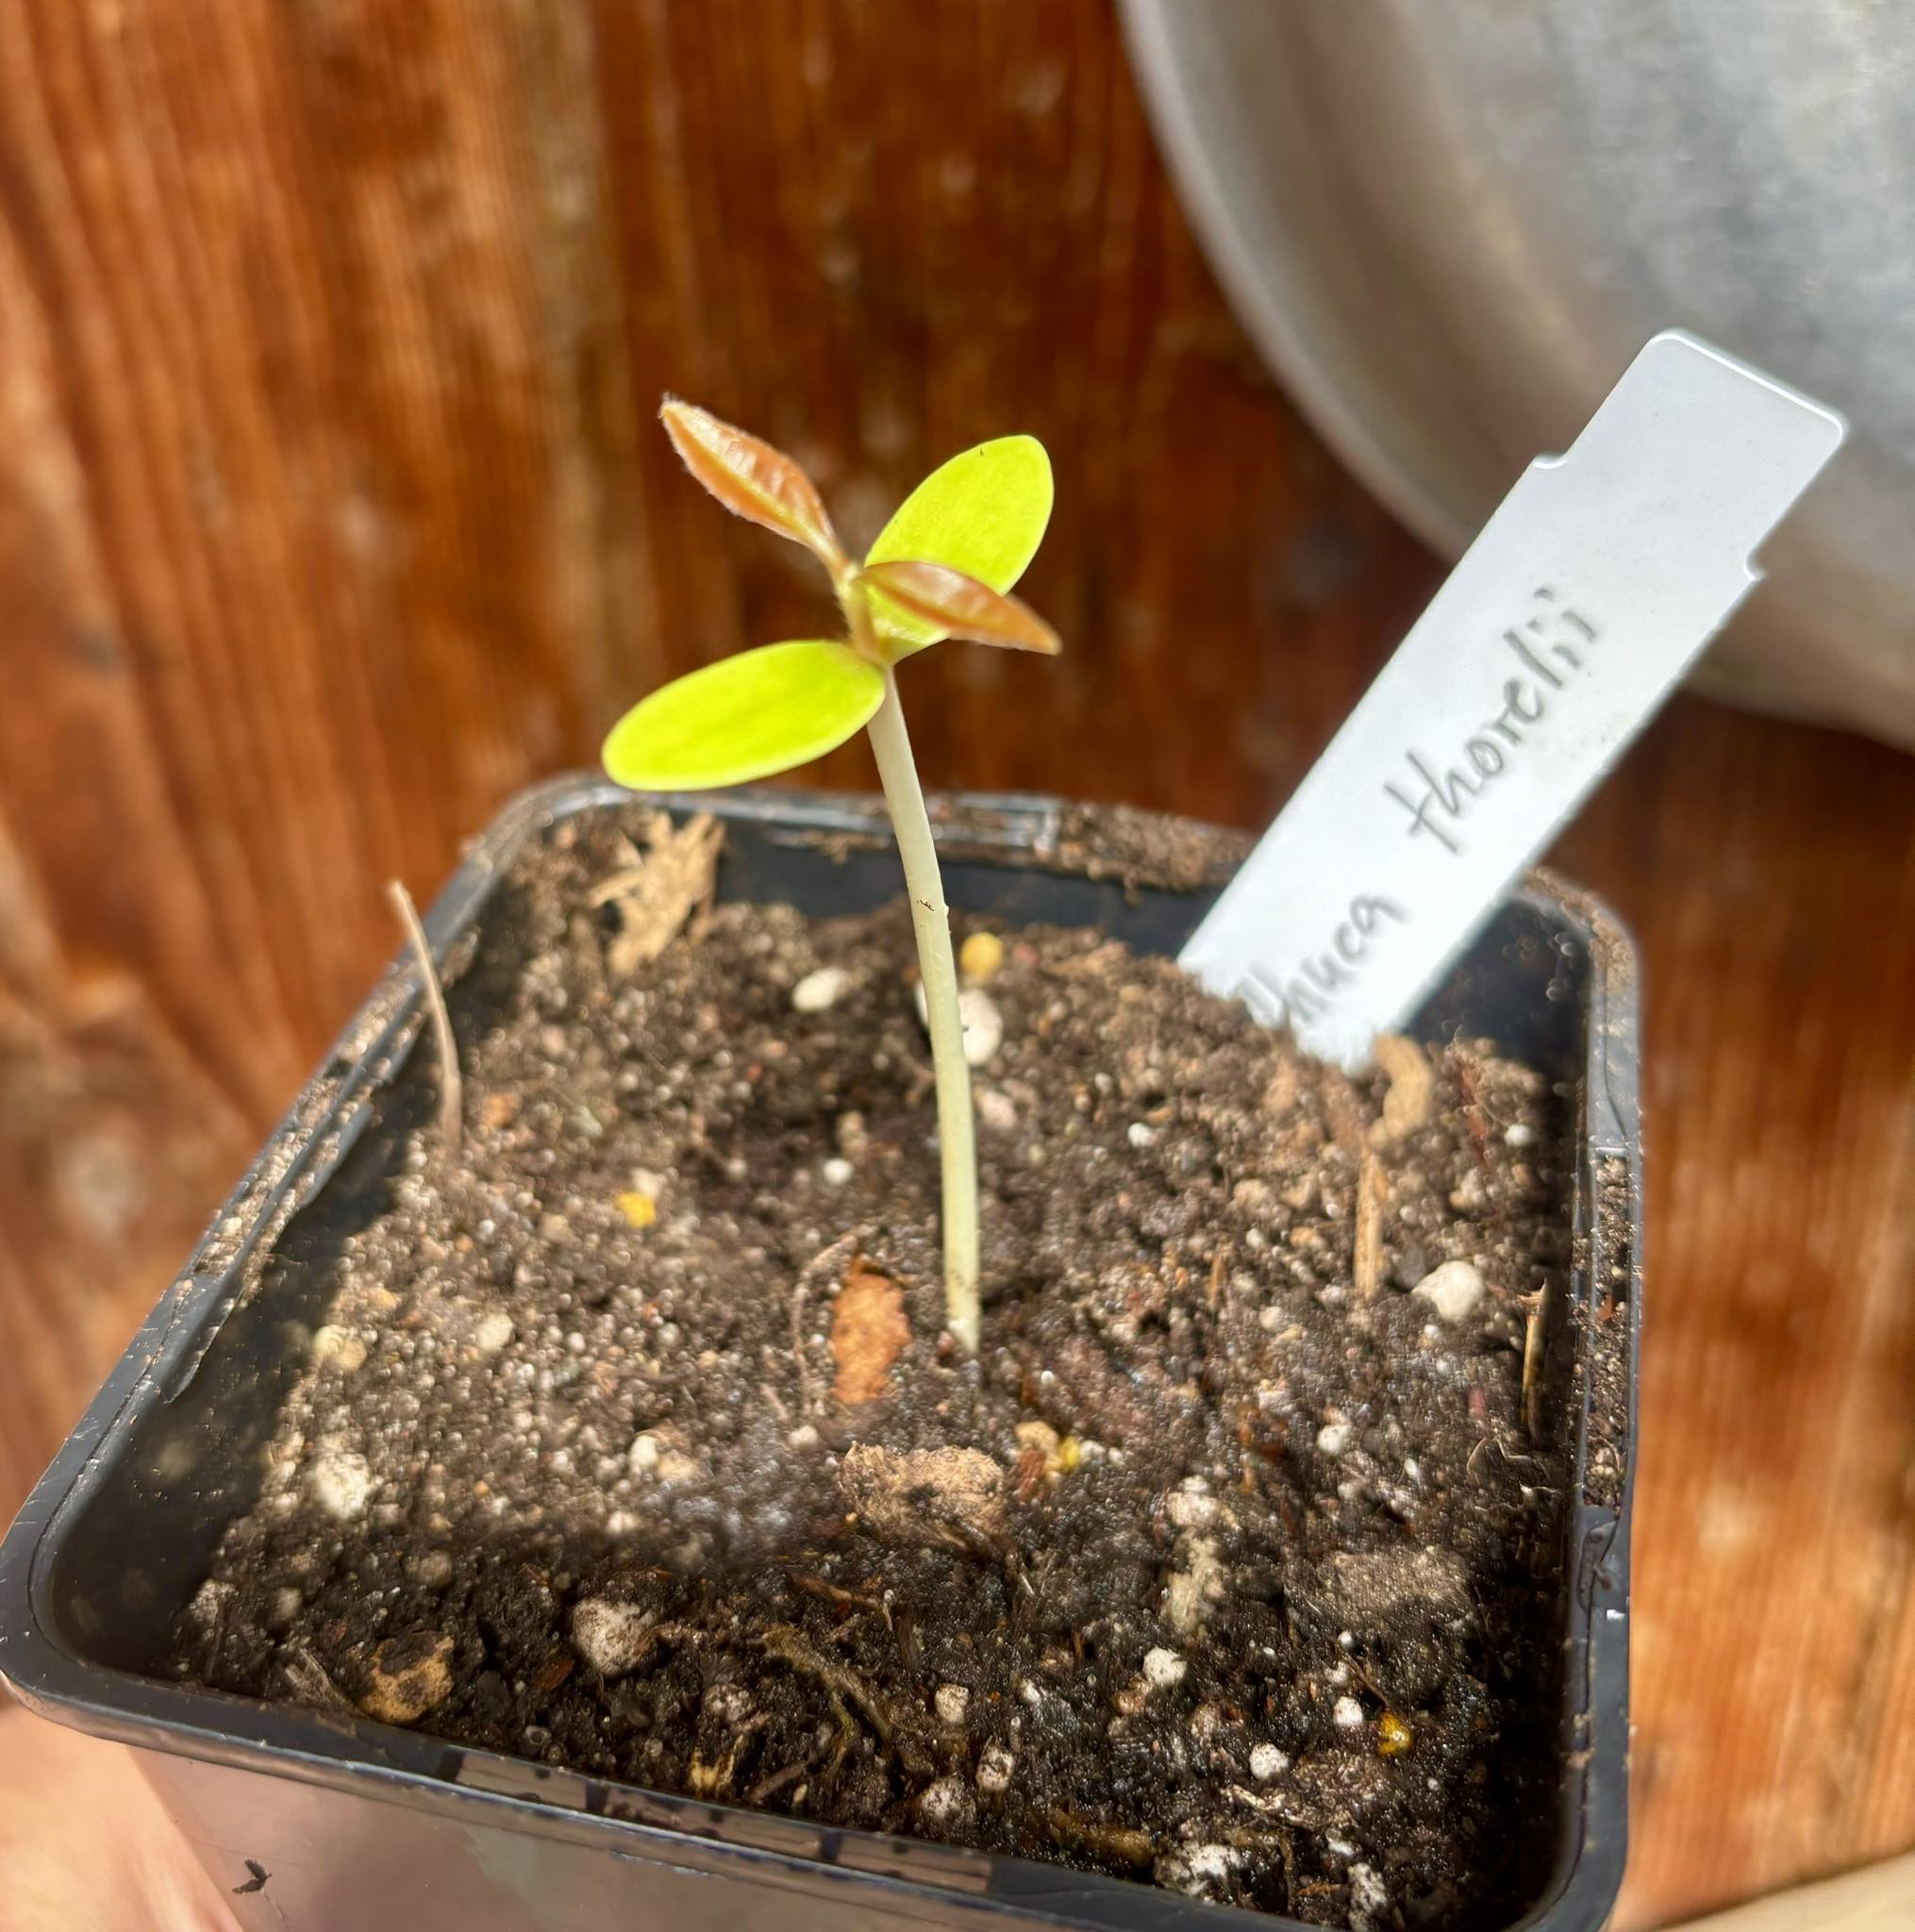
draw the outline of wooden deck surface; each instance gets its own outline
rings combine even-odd
[[[908,698],[929,782],[1045,789],[1260,824],[1298,777],[1437,581],[1437,567],[1345,477],[1268,380],[1214,290],[1168,189],[1102,0],[917,0],[909,11],[857,0],[307,1],[14,0],[0,23],[0,1514],[8,1513],[295,1084],[395,943],[380,886],[392,874],[427,891],[500,799],[532,777],[583,760],[620,705],[674,669],[818,625],[827,606],[795,553],[727,522],[685,483],[648,417],[661,391],[686,392],[801,451],[855,536],[932,461],[985,433],[1031,428],[1057,458],[1060,507],[1028,591],[1070,643],[1056,666],[955,650],[913,666]],[[1635,1857],[1620,1924],[1643,1927],[1915,1844],[1915,763],[1872,745],[1680,700],[1654,726],[1557,855],[1635,926],[1646,970],[1650,1237],[1639,1555]],[[818,775],[868,783],[858,752]]]

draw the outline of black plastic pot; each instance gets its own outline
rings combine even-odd
[[[1145,1932],[1291,1923],[1186,1900],[1137,1883],[655,1794],[383,1726],[213,1693],[149,1676],[225,1526],[258,1491],[261,1448],[297,1357],[288,1325],[313,1322],[324,1285],[297,1257],[388,1167],[433,1092],[429,1052],[408,1066],[421,1018],[403,961],[376,989],[142,1328],[0,1545],[0,1670],[23,1700],[49,1718],[133,1745],[194,1850],[246,1926],[456,1932],[493,1928],[873,1928],[904,1921]],[[1540,878],[1507,906],[1421,1018],[1425,1038],[1486,1034],[1566,1084],[1580,1121],[1574,1278],[1546,1324],[1547,1406],[1573,1436],[1575,1496],[1567,1513],[1560,1598],[1559,1800],[1554,1815],[1509,1821],[1552,1848],[1547,1879],[1521,1927],[1576,1932],[1601,1924],[1618,1889],[1624,1860],[1630,1491],[1640,1276],[1636,1003],[1629,942],[1593,902]],[[1125,884],[1139,815],[1102,815],[1029,798],[947,801],[947,889],[954,904],[1018,921],[1096,924],[1141,949],[1176,950],[1221,883]],[[721,892],[832,914],[879,904],[900,889],[882,813],[864,800],[750,791],[696,801],[729,822]],[[483,965],[487,912],[503,868],[561,818],[621,805],[604,783],[573,779],[522,797],[475,847],[427,921],[435,949],[454,953],[475,927]],[[241,1297],[250,1257],[284,1256]]]

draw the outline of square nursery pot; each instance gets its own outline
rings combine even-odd
[[[251,1255],[315,1237],[389,1170],[435,1088],[411,975],[402,960],[374,991],[141,1330],[0,1545],[0,1672],[42,1715],[132,1746],[200,1858],[245,1926],[475,1932],[475,1928],[874,1928],[902,1922],[1144,1932],[1292,1923],[1067,1869],[658,1794],[375,1724],[214,1693],[158,1676],[172,1623],[201,1580],[224,1526],[260,1491],[262,1448],[293,1366],[288,1327],[318,1320],[319,1271],[278,1268],[249,1301],[238,1293]],[[1545,1327],[1545,1384],[1574,1467],[1552,1620],[1560,1646],[1554,1812],[1510,1823],[1552,1846],[1546,1880],[1518,1926],[1576,1932],[1604,1922],[1624,1864],[1630,1508],[1640,1290],[1640,1170],[1636,983],[1628,941],[1590,898],[1539,876],[1510,899],[1418,1019],[1423,1037],[1487,1036],[1564,1085],[1578,1124],[1572,1275]],[[1094,924],[1148,952],[1178,949],[1244,844],[1162,821],[1015,797],[948,799],[941,808],[950,901],[1014,922]],[[720,892],[825,915],[869,908],[899,892],[883,812],[867,799],[744,791],[694,801],[727,824]],[[495,887],[514,857],[569,815],[617,809],[625,795],[596,780],[566,780],[522,797],[477,843],[431,912],[427,931],[441,955],[484,945]],[[1176,831],[1190,862],[1140,877],[1138,833]]]

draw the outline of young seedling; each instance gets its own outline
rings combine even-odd
[[[948,917],[932,834],[893,675],[899,660],[949,636],[1053,655],[1060,646],[1051,627],[1008,592],[1033,556],[1048,523],[1053,492],[1049,458],[1036,439],[1018,435],[989,441],[952,458],[924,480],[900,507],[859,565],[842,551],[816,487],[791,458],[697,408],[669,400],[660,413],[669,437],[692,475],[730,510],[807,547],[826,569],[847,625],[847,639],[790,641],[758,647],[690,674],[648,696],[616,724],[604,745],[604,765],[614,781],[640,791],[689,791],[740,784],[789,770],[831,751],[863,726],[870,738],[903,864],[925,999],[936,1087],[947,1324],[968,1353],[979,1345],[979,1222],[973,1111]]]

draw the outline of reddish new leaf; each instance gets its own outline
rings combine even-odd
[[[1056,631],[1023,602],[949,566],[915,559],[869,563],[861,573],[863,582],[908,616],[954,637],[1010,648],[1056,655],[1061,645]]]
[[[660,416],[671,441],[691,473],[725,507],[741,516],[805,546],[834,571],[845,561],[822,500],[810,479],[791,458],[765,442],[719,419],[705,409],[673,399],[662,405]]]

